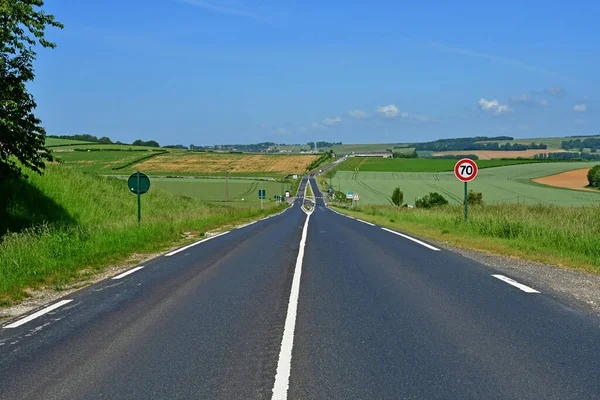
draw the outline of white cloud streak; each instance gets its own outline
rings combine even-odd
[[[343,121],[341,117],[337,116],[339,117],[331,118],[326,118],[321,121],[321,124],[327,126],[333,126],[337,125]]]
[[[499,62],[504,64],[529,70],[531,71],[540,72],[553,75],[558,75],[557,73],[545,69],[530,65],[522,61],[506,57],[489,54],[451,46],[442,43],[429,41],[429,45],[440,51],[453,54],[462,55],[478,58],[486,59],[493,62]]]
[[[578,104],[573,107],[573,111],[578,112],[586,112],[587,110],[587,105],[585,104]]]
[[[240,2],[233,0],[213,0],[209,1],[203,0],[179,0],[180,2],[201,8],[203,8],[217,13],[243,17],[254,19],[260,21],[264,21],[263,17],[253,12],[246,10]]]

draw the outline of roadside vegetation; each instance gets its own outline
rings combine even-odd
[[[488,252],[505,256],[512,256],[600,274],[600,205],[583,207],[565,207],[538,205],[501,204],[470,207],[469,220],[464,222],[463,208],[459,205],[417,209],[400,208],[393,206],[362,206],[356,209],[338,208],[343,212],[368,221],[423,237],[441,241],[454,246]]]
[[[43,287],[60,288],[83,277],[82,272],[92,274],[113,263],[119,262],[133,255],[158,252],[181,242],[185,232],[196,232],[200,237],[207,232],[230,224],[243,223],[280,209],[273,203],[264,211],[254,208],[227,207],[208,204],[189,197],[178,196],[153,188],[142,199],[142,224],[138,227],[136,197],[128,191],[127,185],[121,180],[85,173],[55,165],[47,166],[44,177],[31,173],[29,180],[13,180],[0,183],[0,292],[0,304],[6,305],[17,302],[27,295],[27,290]]]
[[[589,184],[589,186],[593,188],[600,189],[600,165],[596,165],[596,166],[590,169],[587,175]]]

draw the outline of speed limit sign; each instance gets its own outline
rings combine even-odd
[[[465,182],[470,182],[476,177],[478,172],[478,168],[475,162],[469,159],[460,159],[456,164],[454,170],[455,175],[460,181]]]

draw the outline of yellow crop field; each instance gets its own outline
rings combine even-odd
[[[225,170],[232,174],[264,175],[273,174],[303,174],[309,165],[319,157],[315,155],[280,155],[246,154],[200,153],[187,153],[170,153],[157,156],[134,165],[132,168],[149,173],[209,174],[220,174]]]

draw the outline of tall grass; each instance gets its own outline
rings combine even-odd
[[[43,286],[59,286],[75,280],[82,269],[99,269],[135,254],[159,251],[176,242],[183,232],[197,232],[201,234],[227,224],[253,219],[260,215],[273,212],[273,208],[265,211],[210,205],[188,197],[183,197],[152,189],[142,197],[142,225],[138,226],[136,196],[130,193],[124,181],[80,172],[58,166],[49,166],[44,176],[31,175],[29,182],[21,184],[29,185],[41,194],[38,202],[41,209],[56,208],[61,210],[49,213],[56,217],[40,224],[40,215],[36,216],[35,223],[16,232],[9,232],[0,239],[0,303],[9,303],[20,300],[26,294],[25,289]],[[4,211],[0,207],[0,217],[9,218],[11,213],[32,214],[34,211],[24,211],[18,199],[13,198]]]
[[[541,261],[562,263],[566,266],[581,267],[594,272],[600,272],[600,206],[565,207],[541,205],[500,204],[471,207],[468,222],[464,221],[462,206],[448,206],[431,209],[408,209],[389,206],[362,206],[359,212],[379,223],[419,233],[425,236],[443,240],[447,239],[465,247],[492,248],[501,253],[514,254]]]

